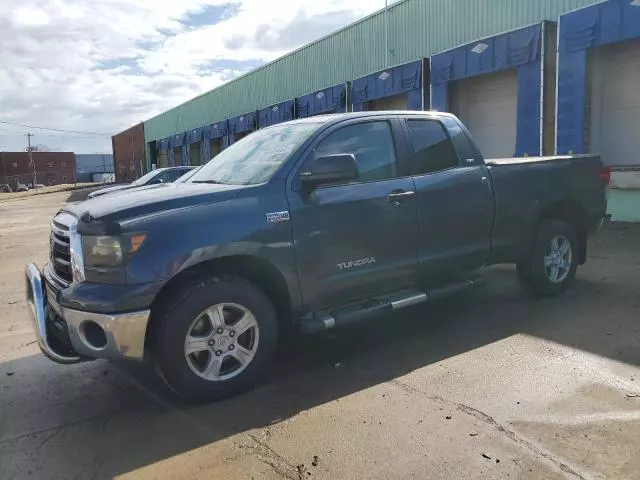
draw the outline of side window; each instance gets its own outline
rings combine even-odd
[[[390,126],[387,121],[377,121],[357,124],[344,127],[332,133],[315,148],[315,158],[329,155],[342,154],[354,154],[359,174],[359,181],[364,182],[382,180],[392,178],[397,175],[397,167],[394,143]]]
[[[148,182],[150,184],[167,183],[171,181],[170,178],[171,170],[167,170],[162,172],[154,177],[153,179]]]
[[[169,171],[168,174],[169,174],[167,179],[165,179],[165,182],[174,182],[188,171],[190,170],[186,169],[174,169],[176,170]]]
[[[452,143],[446,134],[442,126],[439,122],[431,120],[406,120],[409,130],[413,147],[415,152],[411,162],[411,174],[416,175],[427,174],[452,168],[458,166],[458,158]]]

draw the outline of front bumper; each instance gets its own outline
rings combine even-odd
[[[25,268],[27,305],[40,350],[50,359],[60,364],[71,364],[97,358],[140,360],[144,359],[144,347],[146,332],[150,311],[146,310],[130,313],[108,314],[86,312],[62,307],[55,298],[54,290],[46,284],[40,272],[34,264],[28,264]],[[60,335],[52,335],[54,325],[63,330],[64,341],[60,341]]]

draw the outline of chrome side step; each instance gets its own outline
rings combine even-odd
[[[398,310],[426,302],[444,298],[468,289],[480,287],[486,284],[484,279],[479,278],[450,284],[424,292],[412,291],[406,291],[384,297],[378,297],[359,304],[339,308],[323,315],[316,314],[308,318],[300,319],[300,330],[307,335],[348,326],[374,317],[392,313]]]

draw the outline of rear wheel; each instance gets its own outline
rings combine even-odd
[[[577,237],[572,227],[564,222],[554,219],[541,220],[535,236],[530,254],[528,258],[517,264],[517,270],[520,281],[533,293],[538,296],[543,297],[558,295],[567,290],[574,281],[578,265],[578,244]]]
[[[278,340],[278,325],[274,308],[268,297],[258,288],[240,279],[214,279],[203,282],[198,282],[184,289],[170,300],[166,311],[155,325],[153,350],[157,367],[166,383],[186,401],[202,401],[219,399],[233,395],[254,386],[271,358]]]

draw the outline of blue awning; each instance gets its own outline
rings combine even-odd
[[[422,60],[418,60],[407,64],[401,65],[380,71],[352,81],[352,103],[358,104],[403,93],[422,89]]]
[[[226,134],[228,129],[227,124],[227,120],[222,121],[214,123],[209,125],[205,127],[203,132],[204,138],[211,139],[216,139],[221,138]]]
[[[560,154],[579,154],[585,152],[585,128],[587,97],[587,84],[588,68],[587,61],[589,49],[600,46],[640,38],[640,8],[637,1],[625,0],[610,0],[562,15],[559,24],[558,84],[556,152]],[[606,74],[615,75],[615,71]]]
[[[303,118],[330,112],[342,112],[346,111],[346,84],[342,84],[327,88],[302,96],[297,99],[297,118]]]
[[[157,141],[157,150],[160,151],[167,151],[169,148],[170,139],[168,138],[167,138]]]
[[[295,104],[294,100],[289,100],[263,109],[258,112],[258,127],[263,128],[272,125],[294,119],[294,108]]]
[[[542,74],[542,41],[543,23],[535,25],[492,37],[479,40],[457,48],[432,56],[430,60],[431,110],[449,111],[450,82],[508,69],[518,69],[517,129],[514,150],[516,156],[533,156],[542,154],[540,119],[542,114],[541,108]]]
[[[253,111],[242,115],[228,119],[228,133],[232,134],[236,134],[248,132],[251,132],[257,129],[257,111]]]
[[[176,134],[171,136],[170,139],[169,147],[172,148],[180,147],[184,144],[185,138],[185,134],[183,131],[182,133]]]
[[[190,130],[186,133],[186,135],[189,144],[195,143],[199,143],[202,139],[203,133],[203,128],[198,128]]]

